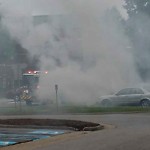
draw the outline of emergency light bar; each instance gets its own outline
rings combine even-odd
[[[35,71],[31,70],[33,71],[29,70],[24,73],[22,74],[25,75],[39,75],[41,73],[48,74],[48,71],[44,71],[44,72],[33,70]]]

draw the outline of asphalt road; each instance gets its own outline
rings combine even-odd
[[[91,132],[79,132],[68,134],[63,135],[46,139],[29,143],[25,143],[13,146],[7,147],[1,149],[8,150],[110,150],[150,150],[150,114],[148,113],[141,114],[137,113],[138,114],[126,114],[92,115],[63,115],[41,116],[25,116],[28,118],[44,118],[67,119],[72,119],[77,120],[90,121],[103,124],[107,124],[108,128],[103,130]]]

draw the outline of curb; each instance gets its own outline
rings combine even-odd
[[[84,126],[83,131],[95,131],[104,129],[104,126],[102,125],[97,125],[99,126],[91,127],[85,127]]]

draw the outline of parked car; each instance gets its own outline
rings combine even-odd
[[[102,106],[131,106],[136,105],[144,107],[150,106],[150,92],[146,91],[145,89],[139,88],[127,88],[120,90],[120,91],[113,95],[108,95],[100,97],[98,103]]]

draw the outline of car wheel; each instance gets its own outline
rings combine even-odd
[[[140,104],[141,104],[142,107],[149,107],[150,105],[150,101],[148,100],[142,100]]]
[[[110,100],[106,99],[102,100],[102,103],[101,103],[103,107],[110,107],[111,105],[111,104]]]

